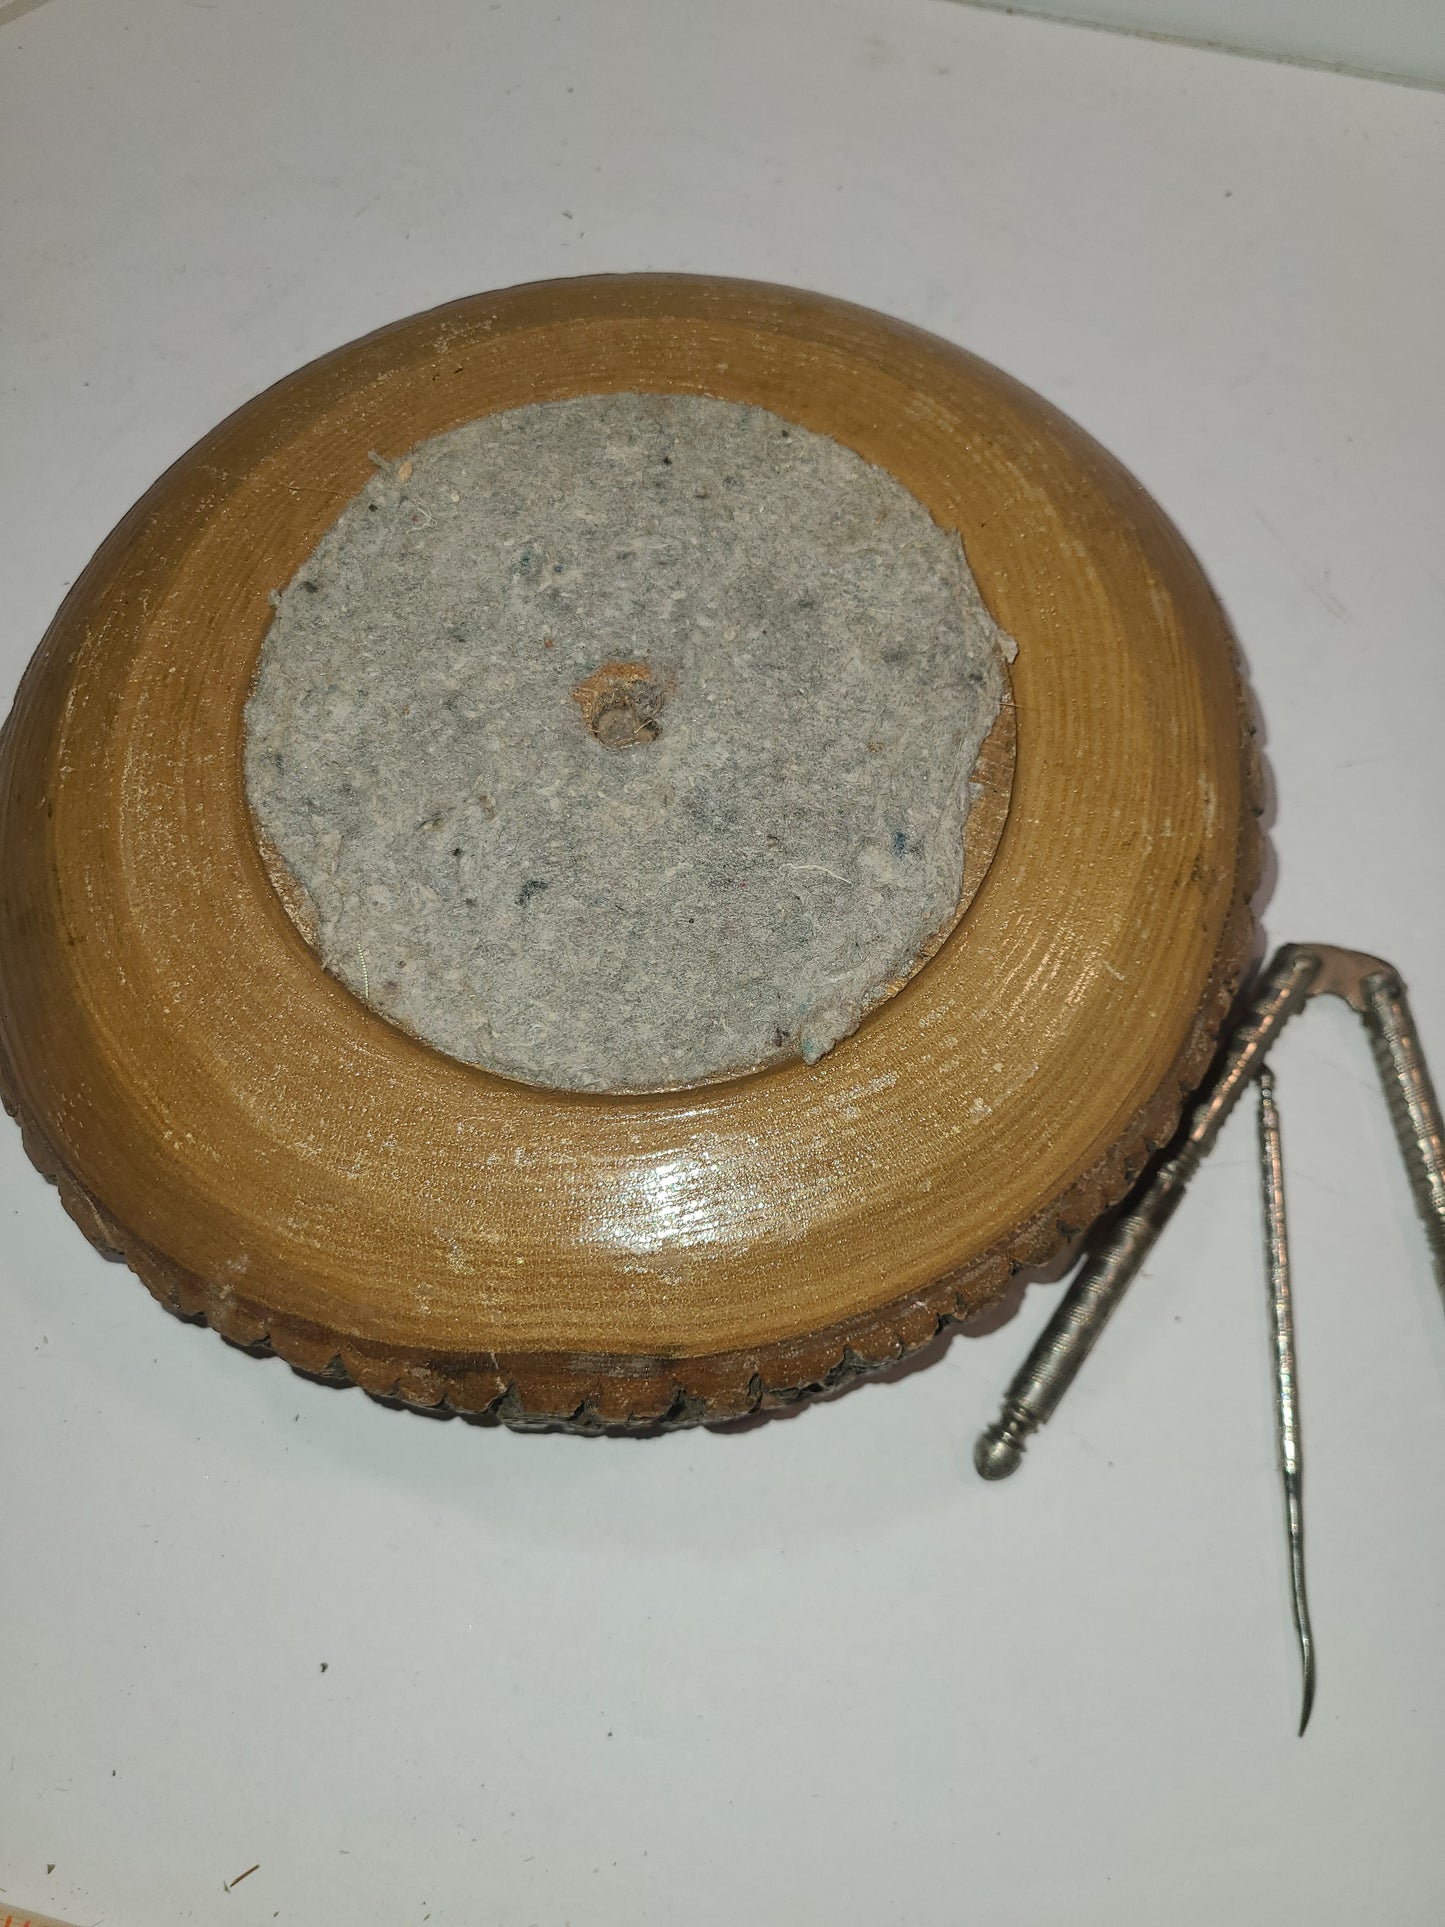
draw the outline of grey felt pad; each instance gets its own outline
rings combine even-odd
[[[943,531],[901,485],[848,450],[759,409],[708,399],[631,394],[531,405],[442,434],[376,474],[280,596],[247,712],[246,777],[254,817],[296,886],[289,893],[327,968],[390,1019],[446,1053],[543,1086],[607,1091],[672,1086],[798,1054],[815,1060],[899,982],[958,905],[972,764],[1000,706],[1007,641],[983,607],[955,533]]]

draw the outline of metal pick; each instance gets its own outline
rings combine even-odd
[[[1302,1507],[1303,1460],[1299,1421],[1290,1270],[1284,1195],[1281,1134],[1273,1074],[1266,1066],[1259,1074],[1259,1139],[1264,1212],[1266,1260],[1275,1374],[1277,1439],[1284,1494],[1293,1611],[1301,1655],[1303,1691],[1299,1733],[1302,1737],[1311,1713],[1315,1690],[1315,1659],[1305,1582]]]

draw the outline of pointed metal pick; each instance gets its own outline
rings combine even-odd
[[[1311,1714],[1315,1690],[1315,1661],[1305,1582],[1302,1507],[1302,1461],[1279,1114],[1275,1100],[1273,1075],[1266,1066],[1259,1074],[1259,1134],[1266,1242],[1266,1256],[1276,1381],[1276,1411],[1279,1458],[1285,1498],[1292,1599],[1303,1673],[1303,1694],[1299,1733],[1302,1737]]]

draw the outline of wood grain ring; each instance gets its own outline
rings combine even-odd
[[[1160,511],[1110,457],[1041,399],[955,347],[872,313],[791,290],[695,277],[624,276],[538,284],[466,300],[399,323],[304,368],[237,412],[173,467],[110,537],[70,594],[27,673],[0,747],[0,1033],[6,1095],[36,1160],[94,1242],[121,1253],[165,1305],[242,1343],[408,1402],[581,1428],[685,1423],[742,1413],[890,1361],[998,1296],[1015,1266],[1040,1262],[1118,1198],[1201,1074],[1248,952],[1258,779],[1241,678],[1225,623],[1195,562]],[[1020,645],[1013,673],[1019,747],[1012,802],[996,858],[962,921],[929,964],[828,1057],[685,1093],[608,1099],[540,1093],[442,1057],[379,1019],[319,967],[268,883],[245,808],[239,748],[242,704],[276,590],[383,458],[486,412],[535,400],[640,388],[752,401],[843,442],[891,472],[962,538],[985,599]]]

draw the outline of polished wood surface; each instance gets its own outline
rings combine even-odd
[[[72,591],[27,673],[0,751],[0,1036],[6,1091],[34,1156],[94,1241],[121,1252],[164,1304],[301,1366],[413,1402],[577,1426],[690,1422],[780,1401],[898,1356],[999,1295],[1015,1265],[1040,1262],[1118,1197],[1201,1073],[1248,951],[1258,781],[1244,695],[1227,628],[1198,568],[1163,515],[1111,458],[1036,396],[950,345],[868,312],[790,290],[688,277],[633,276],[544,283],[471,299],[402,322],[305,368],[240,410],[168,472],[114,533]],[[276,591],[384,458],[493,409],[629,388],[706,394],[764,405],[884,466],[962,537],[983,595],[1020,647],[1012,672],[1018,750],[1002,837],[964,917],[930,962],[828,1057],[686,1092],[614,1099],[540,1092],[445,1058],[381,1020],[321,969],[270,884],[244,803],[241,713]]]

